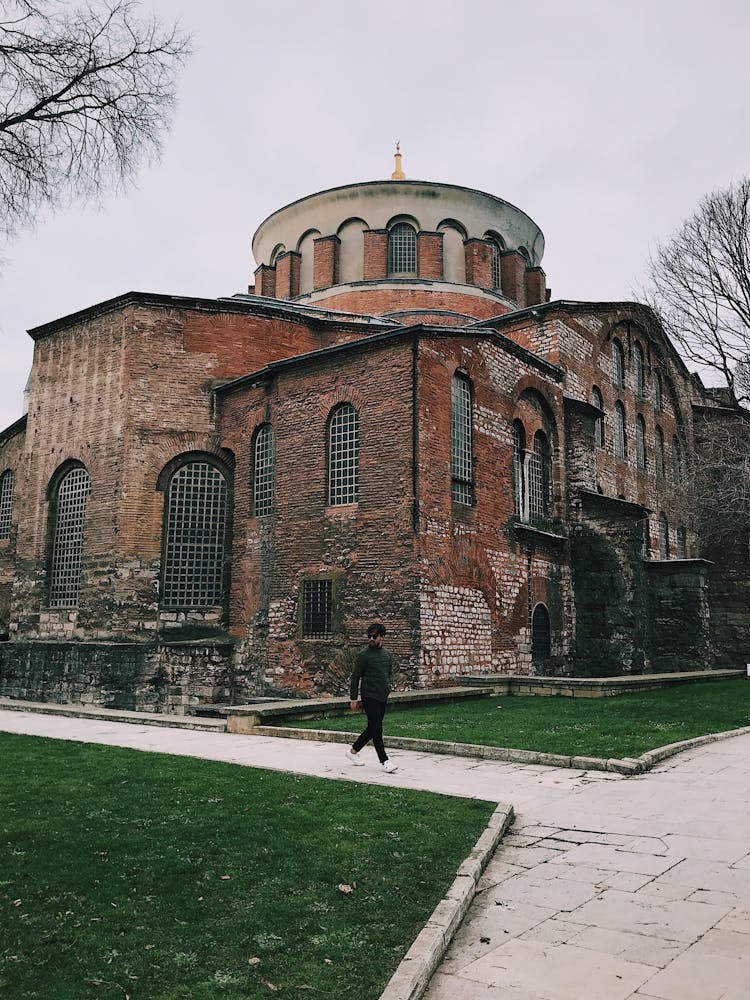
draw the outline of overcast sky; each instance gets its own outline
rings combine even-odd
[[[672,232],[706,192],[750,173],[748,128],[750,4],[745,0],[537,0],[533,3],[501,0],[211,0],[143,0],[143,10],[179,20],[194,37],[194,53],[181,75],[179,107],[160,163],[142,171],[135,189],[91,209],[76,204],[7,246],[0,276],[0,429],[19,417],[33,349],[25,330],[129,290],[215,297],[246,290],[254,269],[249,241],[266,215],[299,197],[331,186],[389,177],[395,140],[400,138],[407,177],[465,185],[496,194],[526,211],[546,234],[545,268],[554,299],[629,300],[642,275],[647,252]]]

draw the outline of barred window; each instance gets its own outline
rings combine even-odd
[[[275,460],[275,447],[273,427],[269,424],[263,424],[256,433],[254,452],[254,481],[253,485],[254,501],[254,513],[256,517],[266,516],[273,513],[273,503]]]
[[[551,655],[551,626],[549,612],[543,604],[538,604],[534,609],[531,622],[532,644],[532,662],[537,663],[549,660]]]
[[[331,580],[303,580],[302,597],[303,604],[302,613],[302,636],[308,638],[326,638],[332,636],[332,619],[333,605]]]
[[[655,444],[654,455],[655,471],[657,479],[662,479],[664,476],[664,437],[661,429],[658,425],[655,429]]]
[[[639,414],[636,419],[636,460],[637,468],[642,471],[646,469],[646,430],[644,418]]]
[[[672,470],[672,479],[675,484],[679,484],[683,480],[682,455],[680,444],[677,437],[673,437],[671,448]]]
[[[595,419],[594,434],[595,446],[601,448],[605,448],[604,416]],[[604,409],[603,397],[597,386],[592,387],[591,400],[592,404],[602,410]]]
[[[613,384],[618,388],[623,388],[625,379],[625,365],[624,350],[619,340],[613,340],[612,344]]]
[[[654,409],[658,411],[663,411],[663,404],[662,381],[660,372],[655,370],[652,374],[652,382],[654,401]]]
[[[636,395],[642,399],[645,394],[645,380],[644,376],[645,372],[644,353],[641,344],[636,342],[633,355],[634,369],[634,386]]]
[[[206,461],[193,461],[181,466],[172,476],[167,490],[162,585],[162,607],[207,607],[220,605],[223,599],[224,555],[227,509],[227,484],[224,476],[215,466]]]
[[[329,497],[328,501],[330,505],[344,505],[358,502],[359,494],[359,417],[355,408],[350,404],[345,404],[333,410],[329,425]]]
[[[410,224],[403,222],[393,225],[388,234],[388,275],[404,274],[416,274],[417,268],[416,231]]]
[[[513,424],[512,429],[513,455],[513,468],[514,510],[516,515],[522,516],[524,508],[524,464],[525,442],[525,431],[520,421],[516,420]]]
[[[11,470],[6,470],[0,477],[0,540],[8,539],[10,535],[12,520],[13,499],[15,479],[15,473]]]
[[[619,401],[617,401],[614,410],[614,420],[613,424],[614,438],[614,454],[616,458],[625,459],[627,455],[626,422],[624,405]]]
[[[453,501],[470,506],[473,502],[472,421],[472,405],[471,386],[469,380],[460,375],[454,375],[451,385],[451,478],[452,482],[451,493]]]
[[[496,239],[491,239],[490,243],[491,249],[491,280],[493,288],[498,289],[501,287],[501,265],[500,260],[503,250],[499,243]]]
[[[550,475],[550,450],[546,435],[541,431],[537,431],[534,437],[533,449],[528,458],[528,491],[529,517],[533,519],[546,517],[549,511]]]
[[[669,535],[668,522],[666,516],[662,513],[659,517],[659,555],[660,559],[665,560],[669,559]]]
[[[685,526],[678,527],[677,536],[677,558],[684,559],[687,557],[687,532]]]
[[[89,473],[82,467],[74,467],[62,478],[57,487],[54,503],[54,522],[49,580],[49,608],[74,608],[78,607],[83,547],[83,538],[87,501],[91,486]]]

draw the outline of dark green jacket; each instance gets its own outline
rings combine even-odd
[[[368,645],[357,657],[351,680],[350,691],[350,701],[358,700],[361,685],[361,697],[383,702],[387,701],[391,688],[392,661],[389,652],[385,648],[374,649]]]

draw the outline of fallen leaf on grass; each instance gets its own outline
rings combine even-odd
[[[324,963],[328,965],[332,965],[334,963],[329,958],[325,958],[324,961]]]
[[[259,957],[255,956],[248,958],[248,964],[251,966],[256,966],[260,964],[261,960]]]
[[[338,890],[344,895],[348,895],[353,893],[353,889],[351,885],[343,883],[338,885]]]
[[[222,880],[228,880],[232,877],[228,875],[223,875],[218,877]]]
[[[279,990],[279,987],[268,981],[263,981],[262,979],[262,984],[266,986],[271,990],[275,992]]]
[[[22,899],[17,899],[13,901],[12,905],[16,907],[21,905],[22,903]]]

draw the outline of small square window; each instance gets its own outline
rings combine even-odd
[[[332,634],[332,621],[333,603],[332,580],[307,580],[303,582],[302,634],[303,638],[329,638]]]

